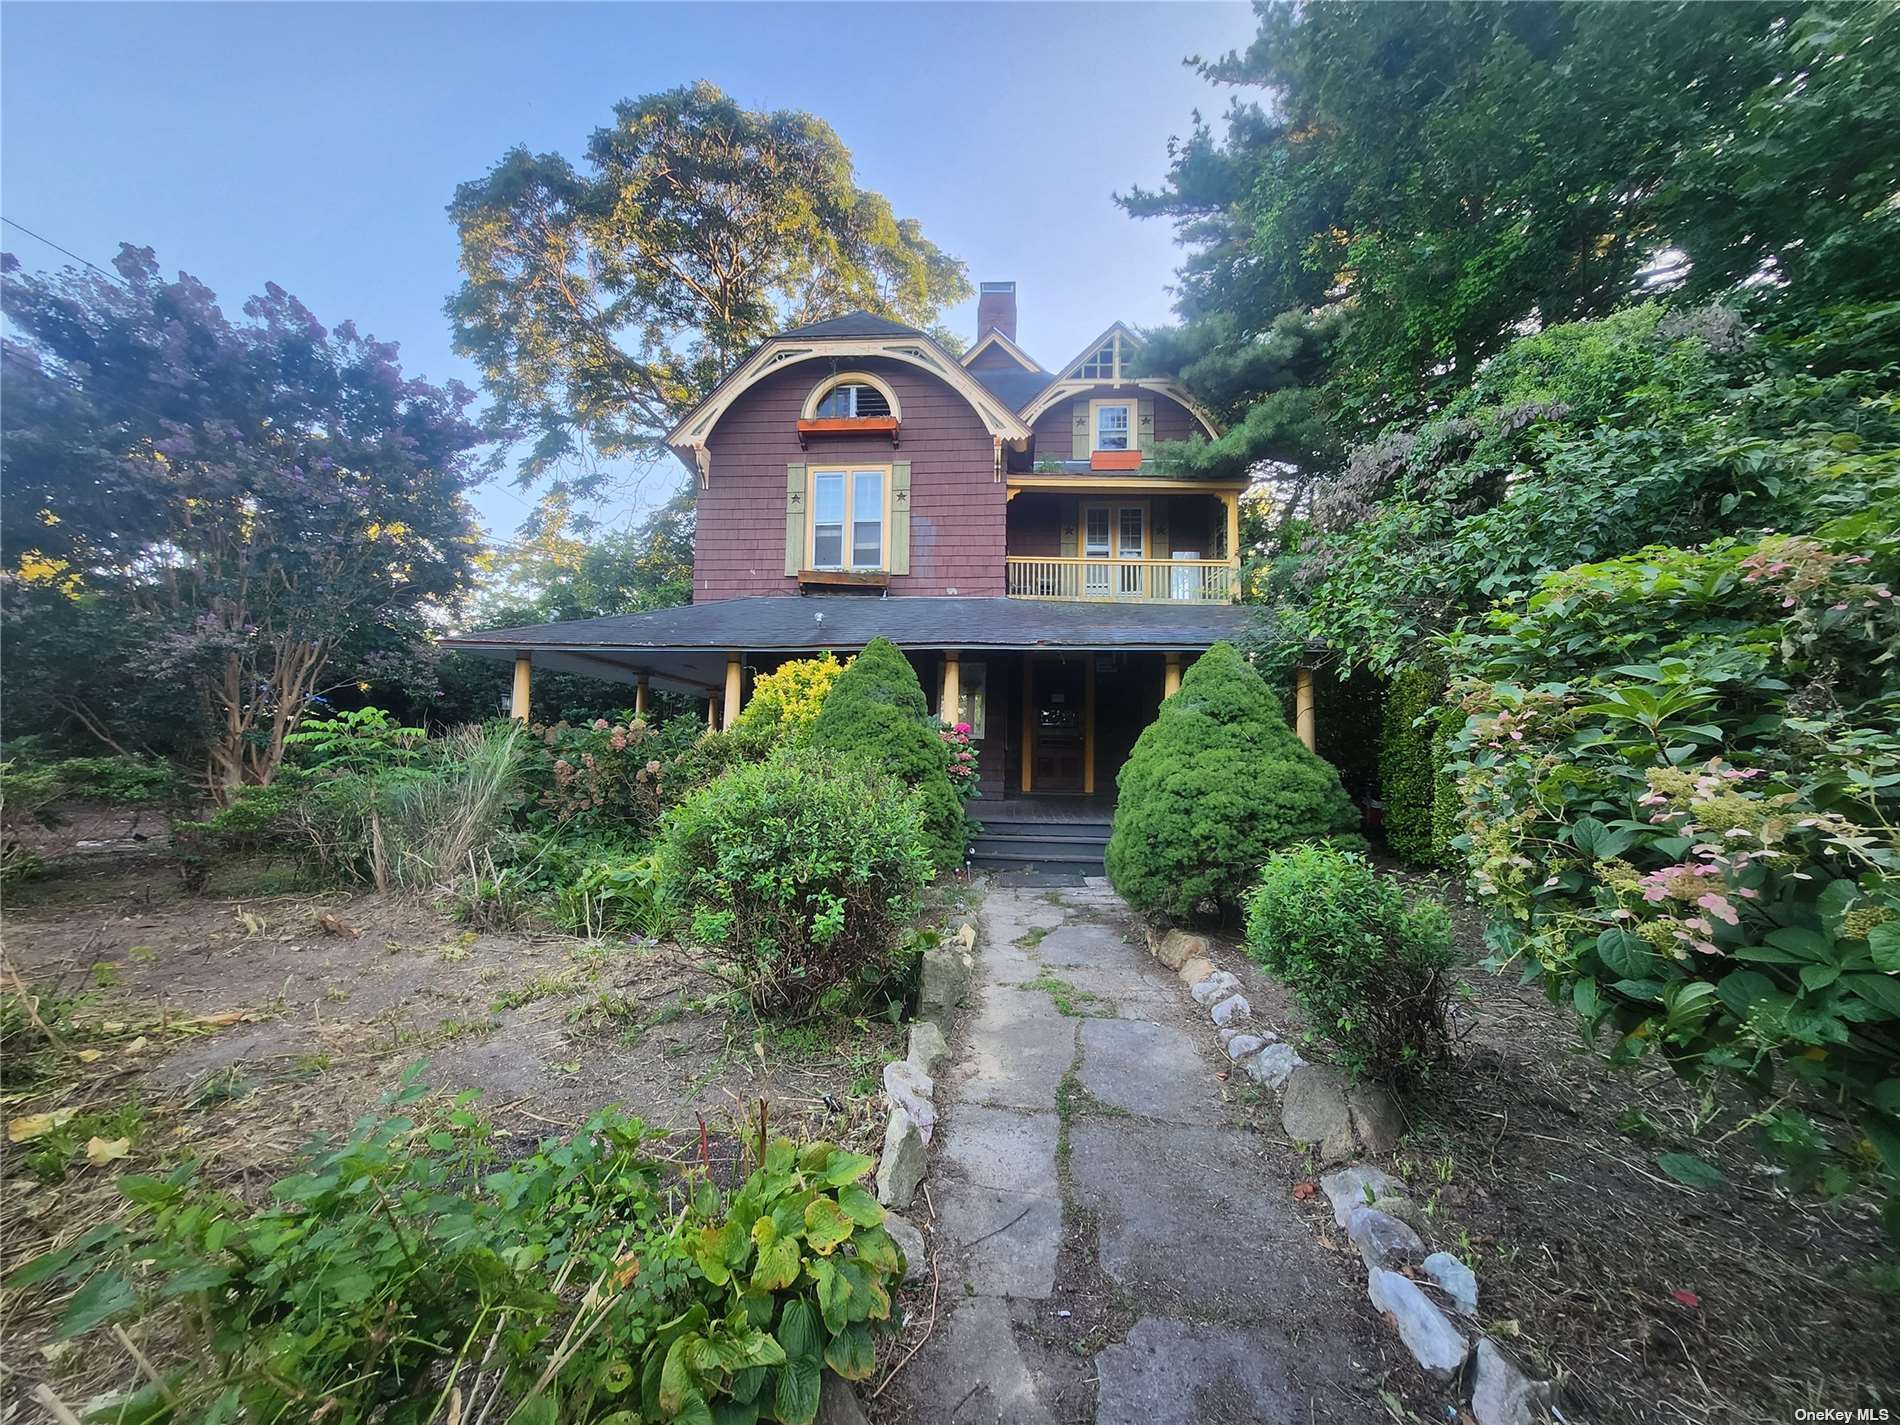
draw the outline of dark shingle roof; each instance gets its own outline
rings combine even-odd
[[[1065,602],[986,597],[840,595],[744,597],[651,612],[467,633],[442,640],[473,651],[529,649],[627,651],[729,649],[756,652],[786,652],[857,649],[879,635],[908,648],[1157,650],[1192,651],[1235,636],[1258,609],[1228,604]]]
[[[787,330],[778,335],[785,338],[828,338],[927,335],[916,328],[860,310]]]
[[[969,369],[969,374],[1016,412],[1020,412],[1055,379],[1050,373],[1041,371],[1026,371],[1019,368]]]

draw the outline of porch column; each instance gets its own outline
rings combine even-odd
[[[1164,700],[1177,692],[1181,682],[1181,655],[1177,652],[1170,652],[1165,655],[1164,690]]]
[[[1228,492],[1222,496],[1225,509],[1227,536],[1226,557],[1231,563],[1238,564],[1240,556],[1240,539],[1239,496],[1238,492]]]
[[[1300,666],[1295,669],[1295,719],[1297,736],[1309,751],[1316,751],[1316,730],[1312,673],[1309,667]]]
[[[530,720],[531,708],[531,656],[525,653],[518,653],[515,660],[510,710],[510,717],[525,724]]]
[[[958,720],[957,716],[960,698],[960,650],[944,650],[943,658],[942,679],[938,714],[941,721],[953,724]]]
[[[707,731],[713,731],[719,727],[719,720],[718,713],[720,698],[719,693],[709,692],[707,698],[706,719]]]
[[[634,710],[635,720],[643,722],[647,720],[649,704],[650,678],[648,674],[643,673],[638,676],[635,688],[635,697]]]
[[[723,726],[730,729],[736,721],[741,709],[742,683],[742,658],[738,652],[730,652],[727,658],[724,695],[722,700],[723,712]]]

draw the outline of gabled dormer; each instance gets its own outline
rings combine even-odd
[[[1136,375],[1140,338],[1123,323],[1115,322],[1064,366],[1019,411],[1036,432],[1032,455],[1035,469],[1071,471],[1153,471],[1156,445],[1182,439],[1197,431],[1211,439],[1219,433],[1211,416],[1172,380]]]

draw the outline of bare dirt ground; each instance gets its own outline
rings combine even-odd
[[[272,868],[215,881],[203,896],[186,895],[176,869],[162,854],[95,854],[62,865],[15,896],[4,913],[5,989],[17,1002],[22,986],[59,1022],[63,1050],[39,1056],[43,1077],[7,1065],[3,1098],[7,1121],[72,1112],[59,1130],[9,1145],[0,1187],[0,1273],[121,1209],[111,1183],[118,1171],[160,1172],[194,1156],[212,1185],[257,1198],[313,1137],[342,1134],[422,1059],[425,1081],[444,1094],[476,1090],[506,1152],[572,1130],[609,1103],[673,1130],[680,1157],[699,1155],[702,1117],[715,1160],[733,1145],[731,1130],[767,1102],[772,1126],[875,1152],[884,1126],[877,1075],[883,1060],[902,1055],[902,1029],[883,1020],[836,1021],[786,1029],[760,1025],[717,977],[676,946],[578,939],[541,930],[475,931],[417,899],[276,890],[292,877]],[[0,1419],[8,1418],[38,1379],[70,1400],[124,1384],[133,1365],[97,1332],[63,1351],[43,1352],[58,1303],[8,1292],[0,1327],[9,1347]]]
[[[1661,1065],[1632,1074],[1610,1068],[1581,1041],[1574,1014],[1531,987],[1473,964],[1459,972],[1454,1008],[1457,1045],[1452,1063],[1407,1104],[1410,1130],[1386,1168],[1404,1179],[1430,1215],[1434,1242],[1464,1258],[1479,1276],[1481,1320],[1542,1373],[1562,1382],[1566,1417],[1621,1425],[1695,1425],[1790,1421],[1798,1409],[1900,1408],[1900,1264],[1878,1221],[1878,1202],[1866,1196],[1832,1203],[1784,1190],[1739,1122],[1745,1104],[1706,1102]],[[1482,918],[1453,880],[1407,875],[1418,891],[1437,894],[1452,909],[1459,938],[1474,961],[1481,955]],[[1308,1027],[1280,984],[1251,968],[1243,973],[1254,1010],[1272,1024]],[[1690,1152],[1721,1168],[1728,1185],[1695,1191],[1665,1176],[1654,1160],[1665,1152]],[[1307,1203],[1315,1231],[1350,1253],[1322,1197]],[[1223,966],[1244,962],[1245,947],[1230,938]]]

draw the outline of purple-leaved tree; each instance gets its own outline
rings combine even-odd
[[[0,296],[13,331],[4,347],[4,447],[0,467],[0,603],[7,669],[4,710],[9,733],[78,726],[115,750],[161,752],[193,766],[222,805],[244,784],[269,784],[282,762],[284,741],[332,671],[366,650],[421,638],[434,614],[453,606],[471,585],[481,544],[465,493],[489,473],[491,454],[465,388],[404,377],[395,346],[359,334],[350,322],[329,329],[274,283],[231,321],[206,286],[186,275],[163,281],[152,250],[123,246],[115,263],[120,279],[74,269],[28,276],[8,254]]]

